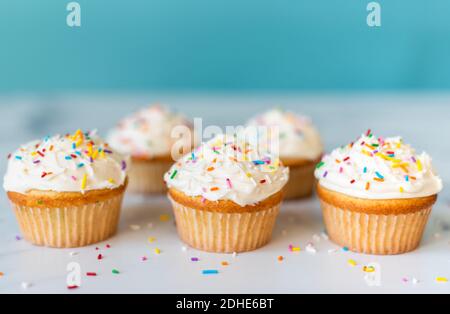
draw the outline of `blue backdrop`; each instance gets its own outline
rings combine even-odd
[[[69,28],[66,23],[68,0],[0,0],[0,92],[88,90],[348,90],[450,89],[450,0],[379,0],[382,7],[382,28],[369,28],[366,23],[366,6],[369,0],[89,0],[79,0],[81,7],[81,28]]]

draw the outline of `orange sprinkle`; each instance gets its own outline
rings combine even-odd
[[[384,182],[384,179],[378,178],[374,178],[374,180],[380,182]]]
[[[278,256],[278,258],[277,258],[279,262],[281,262],[285,259],[284,258],[283,256]]]
[[[214,187],[210,189],[212,192],[220,190],[218,187]]]
[[[0,272],[0,277],[3,277],[4,275],[4,273],[2,272]]]
[[[206,170],[209,172],[211,172],[215,170],[215,168],[214,167],[210,167]]]
[[[225,261],[221,263],[221,265],[227,267],[225,266],[229,266],[229,263]]]
[[[52,145],[49,147],[49,151],[53,151],[54,147],[54,145]]]
[[[368,190],[370,189],[370,182],[367,182],[366,185],[365,189]]]

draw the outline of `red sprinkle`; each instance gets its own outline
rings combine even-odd
[[[352,184],[354,184],[356,181],[353,179],[353,180],[349,182]]]
[[[102,260],[103,259],[103,255],[101,254],[99,254],[97,258],[98,260]]]
[[[75,285],[74,285],[72,286],[71,286],[66,287],[70,290],[78,289],[80,287]]]
[[[93,272],[90,272],[86,273],[86,276],[88,276],[92,277],[97,276],[97,273]]]

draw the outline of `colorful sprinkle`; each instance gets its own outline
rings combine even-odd
[[[215,275],[219,274],[219,271],[217,270],[203,270],[202,273],[204,275]]]

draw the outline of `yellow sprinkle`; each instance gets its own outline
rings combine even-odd
[[[102,150],[100,154],[100,156],[101,158],[105,158],[106,156],[104,150]]]
[[[80,139],[76,142],[76,147],[82,146],[81,145],[83,141],[84,140]]]
[[[98,156],[98,152],[99,154],[98,150],[94,150],[92,154],[92,158],[95,160]]]
[[[349,261],[348,259],[348,264],[353,267],[357,266],[357,262],[354,260],[350,259]]]
[[[115,183],[114,179],[111,178],[107,180],[112,184],[116,184]]]
[[[161,255],[161,250],[157,248],[154,249],[155,254],[159,255],[160,253]]]
[[[225,261],[221,263],[221,265],[227,267],[225,266],[229,266],[229,263]]]
[[[418,158],[416,161],[418,171],[422,171],[423,169],[423,167],[421,162]]]
[[[149,243],[154,243],[156,240],[157,239],[153,237],[149,237],[148,239]]]
[[[87,183],[87,174],[84,174],[82,180],[81,185],[81,189],[84,190],[86,189]]]
[[[301,248],[299,247],[295,247],[291,248],[291,251],[294,252],[300,252],[301,250]]]
[[[166,214],[162,215],[160,215],[160,221],[163,222],[168,222],[170,220],[170,216]]]
[[[445,277],[437,277],[436,280],[436,282],[441,283],[447,283],[448,281],[449,280]]]
[[[403,187],[399,187],[401,188],[399,189],[402,194],[404,192],[404,188]]]
[[[363,149],[361,152],[365,155],[370,156],[368,157],[372,157],[372,154],[367,151]]]
[[[375,268],[372,266],[364,266],[363,269],[363,271],[367,273],[371,273],[375,272]]]
[[[91,157],[93,153],[93,149],[92,145],[88,145],[88,156]]]
[[[246,174],[248,178],[251,178],[253,176],[249,173]]]

